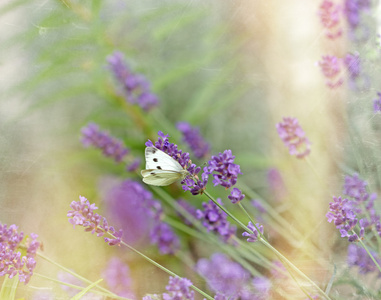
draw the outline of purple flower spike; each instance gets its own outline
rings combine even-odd
[[[319,10],[319,14],[321,22],[326,31],[326,35],[329,39],[333,39],[337,38],[341,36],[343,31],[341,27],[340,26],[340,13],[341,9],[340,5],[335,5],[332,1],[328,0],[324,0],[320,6]]]
[[[378,92],[377,94],[378,98],[372,101],[374,101],[373,103],[374,113],[378,113],[381,112],[381,92]]]
[[[298,158],[303,158],[310,153],[310,142],[305,135],[305,133],[299,124],[297,119],[289,117],[284,117],[282,122],[281,122],[276,125],[277,131],[280,137],[283,141],[285,145],[289,148],[289,153],[296,156]]]
[[[245,195],[241,193],[243,192],[237,188],[233,188],[230,195],[228,197],[231,201],[234,205],[245,198]]]
[[[169,279],[169,283],[166,287],[166,290],[170,293],[164,293],[163,296],[163,300],[194,300],[194,291],[189,288],[193,285],[191,281],[185,278],[174,277],[170,277]]]
[[[349,266],[352,267],[358,267],[359,269],[359,273],[361,274],[365,274],[369,273],[378,272],[377,266],[374,263],[366,251],[366,250],[354,244],[350,244],[348,247],[348,251],[347,260]],[[379,264],[381,264],[381,261],[378,255],[374,251],[370,250],[371,253],[378,263]]]
[[[176,126],[179,131],[183,134],[183,140],[192,150],[196,158],[202,158],[207,156],[210,150],[210,146],[203,138],[200,134],[199,129],[197,128],[193,128],[189,123],[185,122],[178,122]]]
[[[208,203],[202,203],[204,210],[197,210],[197,218],[202,220],[202,224],[208,231],[212,231],[221,236],[222,240],[225,242],[229,241],[234,234],[235,236],[236,228],[227,221],[227,217],[226,213],[221,210],[211,199]],[[218,198],[217,200],[221,205],[221,199]]]
[[[103,154],[107,157],[113,158],[117,163],[121,162],[124,158],[130,151],[124,146],[123,142],[111,136],[106,132],[100,130],[98,125],[94,123],[90,123],[86,127],[81,128],[82,138],[82,142],[85,147],[93,146],[93,147],[101,149]]]
[[[85,197],[79,196],[80,201],[73,201],[70,206],[72,209],[66,214],[69,218],[69,222],[75,227],[76,225],[84,227],[86,231],[91,231],[92,234],[97,233],[98,237],[102,236],[106,233],[112,234],[116,237],[115,239],[109,238],[104,238],[105,242],[111,246],[121,244],[122,230],[116,231],[113,227],[108,225],[107,219],[94,212],[97,208],[94,203],[92,205]]]
[[[35,258],[37,250],[40,248],[40,244],[37,240],[38,235],[33,233],[25,241],[26,251],[26,255],[22,255],[21,251],[16,251],[22,246],[21,244],[24,239],[24,232],[19,233],[17,225],[10,225],[8,228],[6,224],[0,224],[0,276],[8,275],[10,279],[19,274],[19,282],[23,282],[27,284],[33,274],[36,264]]]
[[[357,201],[366,201],[369,197],[369,195],[366,190],[367,184],[366,182],[360,179],[358,174],[356,173],[352,176],[347,176],[345,177],[345,181],[343,193],[345,195],[353,198]]]
[[[127,101],[132,104],[138,104],[143,110],[148,111],[159,104],[159,101],[157,96],[151,92],[150,86],[150,82],[141,74],[137,74],[132,72],[126,63],[124,57],[122,53],[115,51],[112,55],[108,56],[107,60],[110,68],[113,73],[115,78],[119,83],[123,94]]]
[[[213,179],[214,186],[220,185],[226,187],[224,188],[229,188],[235,185],[237,181],[238,174],[243,174],[240,170],[240,166],[234,163],[235,156],[233,156],[231,150],[226,150],[223,152],[216,156],[212,156],[211,160],[208,163],[208,167],[203,171],[207,171],[209,175],[210,174],[214,173],[213,175],[214,181]]]
[[[150,235],[152,244],[157,244],[160,252],[162,254],[174,254],[180,247],[180,243],[178,238],[173,231],[171,227],[167,224],[162,222],[158,222],[154,227],[152,230]]]
[[[263,226],[258,223],[256,223],[256,227],[253,225],[251,221],[249,221],[248,226],[248,228],[254,233],[250,233],[246,232],[242,233],[242,236],[248,237],[247,241],[250,242],[255,242],[259,239],[259,235],[260,237],[258,230],[255,228],[257,227],[262,235],[263,233]]]
[[[326,85],[331,88],[336,88],[342,85],[344,81],[342,77],[340,76],[341,70],[341,63],[340,59],[335,56],[325,55],[327,56],[322,56],[322,59],[318,63],[324,76],[327,78]]]

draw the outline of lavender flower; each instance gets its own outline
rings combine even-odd
[[[226,213],[221,210],[211,199],[208,203],[203,203],[202,205],[204,209],[202,210],[197,210],[197,218],[202,220],[202,224],[208,231],[212,231],[221,236],[222,240],[225,242],[229,241],[235,234],[237,228],[233,226],[227,221],[227,217]],[[218,203],[222,204],[221,199],[217,198]]]
[[[22,255],[21,251],[17,251],[21,246],[24,236],[23,232],[18,233],[18,228],[15,224],[8,226],[5,224],[0,224],[0,276],[8,275],[10,279],[19,274],[19,282],[24,282],[24,285],[28,283],[33,273],[36,263],[35,259],[36,253],[40,246],[40,242],[37,241],[38,234],[31,233],[29,238],[27,238],[25,242],[26,249],[26,255]]]
[[[227,297],[236,299],[239,298],[245,286],[249,283],[250,277],[248,272],[239,264],[230,260],[227,256],[221,253],[216,253],[211,256],[210,260],[206,259],[200,259],[196,265],[196,271],[201,275],[206,278],[208,285],[213,292],[223,294]]]
[[[356,172],[353,176],[346,176],[345,179],[343,194],[353,198],[357,201],[361,201],[359,202],[366,201],[369,197],[369,195],[366,190],[367,183],[359,178],[359,176]]]
[[[103,270],[102,275],[105,279],[105,280],[111,291],[118,295],[118,296],[130,298],[135,298],[135,297],[131,290],[131,284],[130,271],[128,265],[127,265],[117,257],[112,257],[109,261],[107,266],[105,270]]]
[[[234,205],[235,204],[244,199],[245,195],[241,193],[243,192],[237,188],[233,188],[230,195],[228,197],[231,201]]]
[[[305,133],[299,124],[297,119],[289,117],[284,117],[282,122],[281,122],[276,125],[277,131],[280,137],[283,141],[285,145],[289,148],[289,153],[296,156],[298,158],[303,158],[310,153],[310,142],[305,135]]]
[[[325,55],[327,56],[322,56],[322,60],[318,62],[318,66],[319,65],[324,76],[327,78],[326,85],[331,88],[336,88],[342,85],[344,81],[342,77],[340,77],[341,69],[341,63],[340,59],[335,56],[331,55]]]
[[[258,223],[256,223],[256,227],[253,225],[251,221],[249,221],[248,226],[248,227],[253,233],[246,232],[242,233],[242,236],[248,237],[247,241],[250,242],[256,242],[259,238],[260,237],[259,233],[257,229],[257,227],[262,235],[263,233],[263,226]]]
[[[211,160],[208,161],[208,166],[206,170],[208,174],[213,174],[214,181],[213,179],[214,186],[220,185],[226,187],[224,188],[229,188],[235,185],[237,181],[238,174],[242,174],[240,170],[240,166],[234,163],[235,156],[233,156],[231,150],[226,150],[223,152],[216,156],[212,156]]]
[[[341,237],[347,237],[349,242],[354,242],[358,241],[359,237],[356,233],[352,233],[353,228],[356,226],[358,220],[353,210],[353,207],[351,203],[348,199],[343,199],[340,197],[333,197],[334,201],[329,203],[329,207],[330,211],[326,214],[329,224],[333,221],[336,226],[336,228],[340,229]]]
[[[114,224],[123,230],[124,234],[124,240],[131,244],[137,243],[144,240],[148,233],[152,228],[155,221],[159,221],[161,219],[162,209],[161,204],[153,198],[152,193],[146,190],[143,185],[133,180],[128,179],[124,181],[112,184],[105,193],[105,202],[107,205],[107,214],[114,220]],[[134,230],[129,229],[134,228]]]
[[[127,166],[126,170],[129,172],[133,172],[137,170],[138,169],[139,169],[141,163],[141,159],[140,158],[136,158],[128,165]]]
[[[375,113],[381,112],[381,92],[378,92],[377,94],[378,98],[373,100],[373,104],[374,112]]]
[[[349,75],[350,79],[353,80],[357,78],[360,74],[361,69],[360,66],[360,57],[358,53],[354,54],[347,53],[344,59],[344,64],[346,65]]]
[[[158,222],[153,228],[150,235],[152,244],[157,244],[160,252],[162,254],[174,254],[180,247],[180,243],[178,238],[173,231],[171,227],[167,224],[162,222]]]
[[[166,286],[166,290],[170,293],[164,293],[163,296],[163,300],[194,300],[194,291],[189,289],[192,285],[191,281],[185,278],[173,277],[169,277],[169,284]]]
[[[85,228],[85,231],[91,231],[92,234],[97,233],[98,237],[102,236],[106,233],[112,234],[116,238],[104,238],[105,242],[111,246],[121,244],[122,230],[116,231],[113,226],[109,226],[106,219],[100,215],[94,212],[97,208],[94,203],[92,205],[85,197],[79,196],[80,201],[73,201],[70,206],[73,209],[68,212],[69,221],[75,228],[75,225],[82,226]]]
[[[151,92],[150,83],[142,74],[134,74],[130,69],[126,63],[124,57],[122,53],[116,51],[112,55],[108,56],[107,60],[110,68],[114,75],[114,76],[119,83],[122,89],[123,94],[127,101],[132,104],[138,104],[143,110],[148,111],[159,104],[158,97]]]
[[[361,248],[354,244],[350,244],[348,247],[348,253],[347,257],[348,265],[351,267],[356,267],[356,265],[359,269],[359,273],[364,274],[376,272],[378,271],[377,267],[368,254],[365,249]],[[375,252],[370,250],[371,253],[378,263],[379,264],[381,264],[381,262],[378,256]]]
[[[200,134],[199,129],[197,128],[191,127],[190,123],[184,122],[178,122],[176,126],[179,131],[183,134],[183,141],[190,147],[194,154],[196,158],[202,158],[207,156],[210,150],[210,146],[203,138]]]
[[[93,146],[93,147],[101,149],[103,154],[107,157],[113,158],[117,163],[121,162],[124,158],[130,151],[123,145],[123,142],[111,136],[106,132],[100,130],[98,125],[94,123],[90,123],[86,127],[81,128],[82,136],[82,142],[85,147]]]
[[[359,26],[360,20],[360,15],[362,11],[368,9],[370,6],[370,1],[368,0],[345,0],[345,4],[344,11],[345,14],[349,25],[352,30]]]
[[[320,6],[319,10],[319,14],[321,22],[326,31],[326,36],[330,39],[334,39],[341,36],[343,31],[342,30],[340,26],[340,13],[341,9],[340,5],[335,5],[332,1],[328,0],[324,0]]]

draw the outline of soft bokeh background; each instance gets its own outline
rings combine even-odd
[[[343,164],[351,171],[351,159],[342,160],[347,153],[347,110],[355,99],[369,102],[369,95],[375,95],[376,87],[355,95],[348,95],[347,88],[328,90],[316,63],[322,55],[332,52],[341,55],[353,49],[346,37],[334,42],[325,39],[317,13],[319,1],[114,1],[4,1],[0,7],[1,18],[0,137],[0,222],[8,224],[17,224],[22,231],[38,233],[43,242],[45,255],[93,280],[97,280],[111,255],[123,256],[131,268],[134,290],[139,299],[146,293],[163,292],[168,277],[132,253],[108,247],[104,242],[78,228],[74,230],[67,220],[66,214],[72,201],[83,195],[103,209],[102,188],[106,179],[111,177],[128,178],[123,168],[102,157],[98,151],[82,149],[79,130],[90,121],[95,121],[130,146],[134,155],[143,158],[144,142],[149,138],[154,140],[158,129],[168,134],[180,144],[180,135],[175,128],[176,121],[187,121],[200,128],[202,134],[211,145],[213,154],[231,148],[243,173],[239,180],[257,193],[247,197],[263,196],[288,223],[283,229],[285,236],[266,228],[271,242],[315,281],[327,283],[333,274],[333,258],[339,264],[344,263],[346,257],[336,258],[333,251],[338,233],[326,221],[325,214],[332,195],[341,191]],[[148,113],[138,110],[126,111],[116,100],[112,76],[106,66],[106,57],[116,50],[123,52],[132,68],[152,81],[153,90],[160,98],[160,107]],[[310,161],[317,174],[312,171],[309,164],[290,156],[276,132],[275,125],[284,116],[296,117],[312,142]],[[278,168],[285,182],[287,193],[280,202],[275,201],[269,192],[266,176],[270,168]],[[36,289],[47,288],[64,297],[59,286],[34,277],[22,291],[31,296]],[[183,270],[181,262],[157,255],[156,248],[148,247],[145,252],[175,271]],[[37,272],[56,279],[58,269],[39,259]],[[186,196],[193,205],[200,206],[201,198]],[[180,197],[182,192],[172,187],[164,188]],[[359,125],[369,119],[369,115],[357,118]],[[379,144],[369,135],[365,140],[373,140],[372,150]],[[197,284],[203,285],[202,279],[194,278]],[[380,70],[371,69],[370,77]],[[192,274],[187,268],[184,274]]]

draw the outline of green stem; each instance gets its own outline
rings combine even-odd
[[[121,244],[125,246],[134,252],[142,257],[149,262],[162,270],[172,276],[175,277],[181,278],[181,277],[163,266],[158,263],[150,258],[131,246],[125,243],[126,242],[121,242]],[[194,290],[199,293],[205,297],[210,300],[214,300],[213,298],[195,286],[193,285],[189,286]],[[108,233],[109,235],[115,239],[117,238],[112,234]]]
[[[79,286],[68,283],[55,279],[48,277],[38,273],[34,272],[33,275],[50,281],[76,289],[80,290],[84,290],[86,287]],[[112,297],[113,299],[128,300],[132,300],[132,299],[119,296],[118,296],[114,294],[106,293],[102,292],[92,289],[91,292],[92,293],[104,296],[105,297]],[[96,287],[100,288],[99,286]]]
[[[275,253],[279,258],[285,262],[298,274],[306,280],[320,292],[325,298],[330,300],[329,296],[325,294],[325,292],[318,287],[316,283],[315,283],[306,275],[301,271],[294,265],[285,257],[269,243],[264,239],[261,234],[261,238],[260,241],[267,247]],[[204,191],[204,194],[210,199],[222,210],[241,226],[243,229],[250,233],[254,233],[246,226],[227,210],[219,203],[206,191]],[[258,231],[260,234],[259,230]]]
[[[37,252],[37,255],[43,259],[47,261],[61,269],[70,274],[89,284],[93,284],[93,282],[85,278],[69,269],[61,265],[44,255],[39,252]],[[117,295],[106,289],[100,286],[98,286],[96,287],[109,295],[112,295],[112,297],[117,297]]]

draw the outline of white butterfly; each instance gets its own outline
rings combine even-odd
[[[164,186],[169,185],[178,180],[182,180],[190,173],[182,167],[176,160],[164,152],[154,147],[147,147],[145,150],[146,166],[146,170],[142,170],[141,174],[143,177],[143,181],[147,184],[158,186]]]

